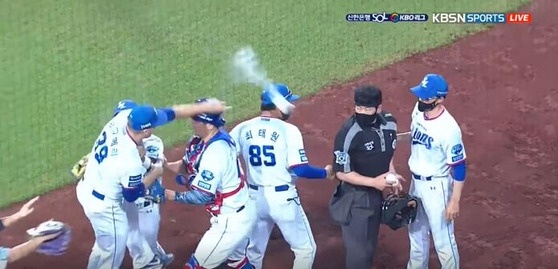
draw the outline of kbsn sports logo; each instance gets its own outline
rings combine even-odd
[[[473,23],[478,24],[511,23],[531,23],[532,17],[530,13],[466,13],[449,12],[445,13],[432,13],[432,23],[467,24]]]
[[[351,13],[346,15],[346,21],[351,22],[371,22],[376,23],[391,22],[395,23],[400,22],[427,22],[429,18],[428,14],[418,13],[417,14],[401,13],[394,12],[392,13],[383,12],[379,13]]]

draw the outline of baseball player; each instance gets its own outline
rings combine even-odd
[[[76,190],[77,197],[93,227],[96,239],[89,260],[87,268],[120,268],[124,255],[128,232],[128,218],[124,209],[123,199],[130,203],[134,202],[140,197],[144,195],[145,189],[155,182],[163,173],[162,160],[148,165],[150,172],[146,169],[138,151],[138,145],[141,145],[143,139],[150,137],[155,127],[168,123],[176,119],[186,118],[204,112],[220,112],[224,110],[224,104],[218,101],[201,104],[181,105],[160,109],[145,105],[135,107],[130,110],[120,112],[106,124],[95,142],[89,155],[90,159],[87,164],[83,178],[77,185]],[[158,258],[151,254],[151,260],[146,259],[143,263],[144,268],[158,268],[162,266],[161,262]]]
[[[264,89],[261,96],[261,115],[257,117],[238,124],[230,133],[238,145],[237,152],[243,156],[248,172],[248,180],[251,196],[255,199],[257,207],[257,222],[256,229],[252,232],[247,249],[248,260],[257,268],[262,268],[263,259],[272,229],[277,224],[283,236],[290,246],[295,256],[293,268],[311,268],[316,254],[316,246],[312,232],[305,213],[302,207],[295,183],[296,176],[308,178],[326,178],[331,175],[331,165],[321,169],[310,165],[306,156],[301,133],[297,127],[287,122],[290,114],[281,111],[272,100],[269,89]],[[300,98],[293,94],[285,84],[275,84],[276,89],[287,101],[293,102]]]
[[[208,114],[202,113],[192,117],[193,127],[196,134],[187,147],[184,159],[164,164],[166,168],[177,174],[189,174],[190,181],[185,183],[191,190],[184,192],[177,192],[169,189],[164,190],[165,199],[188,204],[205,205],[212,216],[210,229],[205,233],[192,256],[184,268],[196,269],[203,268],[215,268],[226,262],[239,245],[248,240],[249,234],[255,226],[255,206],[249,196],[248,188],[245,183],[243,174],[237,156],[235,143],[231,137],[219,128],[226,124],[220,113],[216,114]],[[236,262],[234,268],[240,268],[244,269],[253,268],[245,258]],[[196,103],[204,103],[207,99],[198,99]]]
[[[437,74],[427,74],[418,86],[411,88],[412,93],[419,99],[412,113],[411,132],[398,135],[403,140],[411,140],[411,154],[408,162],[413,178],[411,185],[410,194],[421,199],[422,203],[417,213],[416,221],[409,225],[410,249],[410,257],[407,268],[428,268],[428,263],[430,244],[429,234],[432,234],[435,247],[442,268],[459,268],[459,255],[456,240],[454,234],[454,219],[459,215],[459,204],[466,174],[466,154],[459,125],[443,105],[448,92],[448,86],[444,78]]]
[[[129,226],[128,233],[127,247],[133,260],[134,268],[138,268],[142,266],[146,257],[152,257],[154,253],[161,261],[165,268],[174,260],[174,254],[167,254],[157,241],[160,221],[159,205],[140,197],[133,203],[124,202],[123,207],[127,214]],[[148,170],[150,161],[145,160],[145,153],[151,159],[164,159],[163,151],[164,147],[162,139],[152,134],[149,138],[145,138],[142,145],[138,146],[141,158],[144,162],[144,167]],[[89,155],[85,155],[82,159],[75,164],[72,170],[72,174],[79,180],[85,171]],[[120,100],[114,110],[113,117],[123,111],[130,110],[138,105],[133,100]],[[162,176],[156,179],[162,183]]]

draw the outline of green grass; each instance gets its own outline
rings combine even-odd
[[[402,59],[406,56],[448,43],[462,36],[486,28],[479,25],[436,25],[429,23],[400,23],[396,24],[346,23],[346,13],[387,12],[411,13],[442,11],[502,12],[514,9],[529,0],[487,0],[359,1],[308,0],[238,1],[186,1],[106,0],[86,1],[68,0],[16,1],[0,0],[0,87],[3,104],[0,111],[1,137],[0,207],[62,186],[71,181],[67,171],[75,161],[90,149],[103,124],[109,119],[113,107],[119,99],[128,98],[161,106],[192,101],[200,96],[213,96],[224,99],[235,107],[226,115],[230,122],[257,113],[259,89],[248,85],[234,85],[228,75],[228,62],[235,50],[246,45],[252,45],[272,79],[287,83],[297,94],[311,94],[334,81],[344,81],[368,71]],[[184,140],[190,133],[189,126],[182,121],[156,130],[168,146]]]

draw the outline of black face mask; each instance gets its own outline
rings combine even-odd
[[[437,105],[437,101],[434,102],[429,104],[423,102],[419,100],[418,106],[418,110],[421,112],[427,112],[433,110]]]
[[[356,122],[362,127],[369,127],[373,126],[374,122],[375,124],[377,120],[377,113],[372,114],[372,115],[357,113],[355,113]]]

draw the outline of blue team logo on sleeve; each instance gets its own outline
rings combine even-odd
[[[133,188],[131,187],[135,187],[142,183],[141,181],[142,177],[141,173],[140,175],[130,176],[129,178],[128,187]]]
[[[463,160],[464,156],[463,151],[463,145],[461,144],[457,144],[453,146],[451,150],[452,158],[452,162],[457,162]]]
[[[214,179],[214,175],[211,171],[207,170],[203,170],[201,173],[201,177],[206,181],[210,181]]]
[[[308,162],[308,160],[304,149],[299,149],[299,153],[301,162]]]

